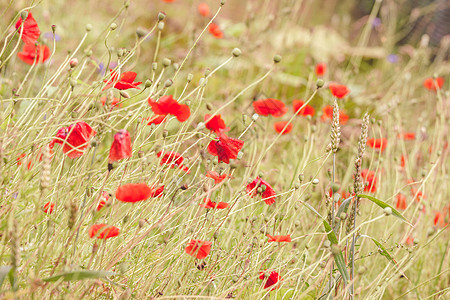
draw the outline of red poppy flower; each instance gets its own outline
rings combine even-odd
[[[217,184],[221,182],[229,176],[228,174],[224,174],[220,175],[215,171],[207,171],[207,173],[206,177],[208,177],[214,179],[214,183]]]
[[[83,121],[80,121],[75,124],[59,129],[57,133],[56,138],[52,140],[49,146],[53,149],[54,143],[63,144],[63,152],[71,159],[79,157],[83,155],[84,151],[89,145],[90,139],[97,133],[88,124]]]
[[[162,156],[160,163],[160,166],[164,164],[168,165],[172,168],[176,167],[188,173],[190,173],[189,169],[185,166],[182,163],[184,159],[181,155],[181,154],[174,152],[165,152],[161,151],[157,153],[157,156],[160,157]]]
[[[37,23],[31,13],[29,11],[26,19],[25,19],[24,23],[21,17],[17,22],[16,21],[15,27],[19,34],[22,29],[21,28],[22,22],[23,24],[22,39],[25,44],[34,44],[38,39],[40,35],[40,30]]]
[[[383,138],[379,139],[376,139],[372,138],[367,141],[367,145],[372,148],[374,149],[378,149],[382,152],[384,151],[387,146],[387,139]]]
[[[274,123],[274,127],[275,131],[283,135],[288,133],[292,131],[293,127],[293,124],[288,122],[289,121],[281,121],[283,122],[278,122]]]
[[[203,199],[204,203],[202,203],[198,204],[202,207],[207,208],[224,209],[228,207],[230,205],[227,203],[223,202],[219,202],[217,203],[210,200],[212,199],[209,198],[205,198]]]
[[[426,89],[433,91],[437,91],[437,90],[442,88],[444,83],[444,78],[440,77],[438,77],[435,79],[430,77],[425,80],[423,84]]]
[[[102,197],[103,198],[101,198],[97,207],[97,211],[100,211],[106,204],[108,200],[109,202],[110,197],[108,192],[104,191],[103,190]]]
[[[406,158],[403,154],[401,157],[401,164],[400,164],[402,168],[403,166],[403,169],[406,165]]]
[[[22,51],[17,54],[19,58],[20,59],[24,62],[30,65],[41,63],[45,62],[50,56],[51,53],[49,48],[45,45],[25,44],[23,47]]]
[[[415,188],[411,188],[411,192],[412,196],[414,196],[416,201],[419,202],[423,199],[421,198],[426,198],[426,196],[423,192],[418,190]]]
[[[130,135],[128,131],[124,129],[122,129],[117,132],[114,136],[114,140],[111,146],[109,156],[109,160],[112,161],[118,161],[122,159],[131,157],[132,155],[132,149]]]
[[[407,133],[399,134],[398,137],[405,140],[415,140],[415,136],[416,137],[414,132],[405,132]]]
[[[266,280],[264,285],[264,289],[266,289],[272,287],[271,291],[276,289],[280,287],[279,286],[273,287],[275,285],[280,281],[280,277],[278,272],[274,271],[271,271],[265,270],[261,272],[259,278],[262,280]],[[266,276],[267,271],[268,272],[270,272],[268,276]]]
[[[122,107],[123,105],[123,104],[119,102],[121,101],[119,99],[114,97],[111,102],[111,104],[110,102],[111,107]],[[102,106],[105,106],[107,98],[108,97],[102,97],[101,100]]]
[[[315,112],[315,109],[311,106],[308,104],[306,104],[302,109],[302,106],[306,103],[302,100],[293,100],[293,109],[297,116],[298,115],[306,116],[310,115],[311,117],[314,116]]]
[[[324,76],[324,75],[326,71],[326,64],[324,63],[319,63],[317,64],[316,64],[315,68],[315,72],[318,77],[320,77]]]
[[[95,237],[98,239],[107,239],[113,237],[115,237],[119,235],[119,228],[118,228],[114,226],[109,226],[106,224],[93,224],[89,230],[89,234],[90,238],[94,238]]]
[[[280,235],[272,236],[267,234],[268,240],[268,242],[279,242],[277,243],[284,242],[291,242],[291,238],[290,235],[284,235],[286,236]]]
[[[214,37],[218,39],[222,39],[224,35],[219,26],[215,23],[211,23],[209,27],[209,31]]]
[[[197,9],[200,15],[204,16],[205,17],[209,16],[210,14],[210,9],[207,3],[203,2],[198,5]]]
[[[402,194],[398,194],[396,198],[397,198],[396,207],[397,209],[404,210],[407,208],[407,203],[406,196]]]
[[[111,87],[113,87],[120,90],[126,90],[132,88],[140,89],[140,87],[137,87],[143,82],[133,82],[136,78],[137,74],[136,72],[125,72],[121,74],[119,80],[118,77],[118,72],[111,69],[110,70],[111,76],[111,80],[109,81],[105,80],[104,82],[108,84],[102,89],[103,91]]]
[[[321,119],[322,121],[331,120],[332,120],[333,114],[333,106],[326,105],[322,110],[323,114],[322,113]],[[347,122],[349,118],[349,116],[342,111],[340,109],[339,114],[339,123],[343,125],[345,125]]]
[[[157,188],[153,187],[152,186],[152,191],[150,196],[153,198],[158,197],[162,197],[163,195],[164,187],[166,186],[162,185],[162,186],[156,187]]]
[[[147,184],[143,183],[136,184],[132,183],[130,183],[118,187],[115,194],[116,198],[120,201],[124,202],[128,202],[132,203],[147,200],[152,194],[153,190]]]
[[[19,155],[16,160],[17,161],[17,165],[19,166],[22,165],[22,161],[25,156],[26,158],[26,153],[23,153]]]
[[[152,125],[153,124],[158,125],[164,122],[165,122],[166,116],[164,115],[156,115],[151,118],[152,119],[147,118],[146,121],[150,121],[146,124],[148,125]]]
[[[364,191],[368,192],[372,192],[372,193],[376,192],[377,184],[377,177],[376,177],[374,172],[366,169],[361,171],[361,177],[362,177],[365,184],[364,187]]]
[[[242,140],[231,138],[222,133],[217,139],[210,142],[207,148],[209,153],[214,156],[218,157],[219,164],[221,161],[229,165],[229,159],[236,159],[238,153],[242,148],[244,143]]]
[[[280,117],[287,113],[288,109],[282,101],[275,99],[270,98],[266,99],[261,99],[253,102],[253,106],[256,113],[260,115],[265,116],[271,115],[274,117]]]
[[[163,96],[157,102],[149,97],[148,102],[152,109],[153,113],[160,115],[165,115],[163,116],[171,115],[175,116],[180,122],[184,122],[189,118],[190,114],[190,110],[189,106],[184,104],[180,104],[174,99],[171,94],[167,96]]]
[[[47,202],[43,207],[43,211],[48,214],[51,214],[53,212],[55,205],[55,203],[51,202]]]
[[[206,258],[209,254],[211,250],[211,247],[212,243],[208,241],[205,241],[192,239],[188,244],[186,248],[185,247],[185,252],[190,255],[197,258],[198,259],[202,259]]]
[[[440,212],[436,212],[435,215],[433,222],[434,226],[436,226],[441,227],[441,228],[446,226],[444,218],[444,215]]]
[[[206,114],[204,118],[205,123],[205,127],[211,131],[216,133],[225,132],[230,130],[230,128],[226,127],[224,120],[222,119],[220,114],[214,115],[212,118],[210,114]]]
[[[167,3],[171,3],[176,1],[175,0],[161,0]]]
[[[330,92],[331,90],[332,95],[338,98],[343,98],[351,91],[344,85],[340,85],[332,83],[329,86]]]
[[[254,180],[246,186],[247,193],[253,197],[258,194],[259,195],[260,195],[267,205],[271,205],[275,203],[276,195],[276,194],[271,185],[264,180],[258,177]]]
[[[405,242],[407,245],[412,246],[414,243],[414,238],[410,236],[408,236]]]

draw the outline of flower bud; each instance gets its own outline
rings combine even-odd
[[[111,23],[110,28],[113,32],[116,28],[117,30],[117,26],[118,27],[116,23]]]
[[[390,207],[385,207],[384,210],[385,215],[388,216],[392,214],[392,208]]]
[[[165,23],[164,22],[160,22],[158,25],[158,30],[162,31],[164,29]]]
[[[319,183],[319,179],[315,178],[312,182],[312,184],[317,185]]]
[[[324,80],[322,79],[318,79],[316,82],[316,87],[318,88],[322,88],[324,85]]]
[[[74,59],[71,59],[69,63],[71,69],[72,68],[73,68],[77,66],[78,64],[78,59],[76,58],[72,58]]]
[[[252,121],[256,122],[257,118],[258,120],[259,115],[255,113],[255,114],[252,115]]]
[[[90,32],[93,28],[94,27],[90,24],[87,24],[85,28],[86,30],[86,32]]]
[[[130,96],[126,91],[122,90],[120,90],[120,94],[122,97],[127,99],[131,97]]]
[[[159,12],[158,15],[158,20],[159,22],[164,20],[166,16],[167,15],[163,12]]]
[[[147,35],[147,31],[143,28],[142,27],[138,27],[136,30],[136,36],[137,34],[138,38],[141,38]]]
[[[171,60],[167,58],[164,58],[162,62],[163,66],[166,67],[170,66],[171,62]]]
[[[232,51],[232,55],[235,57],[239,57],[242,53],[242,51],[238,48],[234,48]]]
[[[150,88],[152,84],[152,81],[150,80],[146,80],[144,85],[146,89],[147,88]]]
[[[279,55],[275,55],[273,58],[274,63],[279,63],[281,61],[282,57]]]
[[[165,87],[167,88],[173,85],[173,81],[171,79],[167,79],[164,84]]]
[[[221,6],[225,5],[226,1],[227,0],[221,0],[220,6],[221,4]]]

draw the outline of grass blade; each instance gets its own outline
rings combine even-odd
[[[95,279],[110,276],[115,275],[115,273],[110,271],[100,270],[78,270],[80,271],[76,271],[66,272],[53,276],[43,279],[43,281],[48,282],[53,282],[57,281],[61,279],[64,281],[74,281],[86,279]]]
[[[338,251],[337,253],[333,253],[334,259],[336,264],[339,271],[340,272],[345,284],[347,284],[350,279],[342,252],[343,251]],[[323,222],[328,238],[331,242],[331,246],[339,244],[336,236],[330,224],[325,220],[323,220]]]
[[[399,212],[394,208],[386,203],[378,199],[368,195],[359,194],[358,197],[363,198],[365,198],[371,201],[376,204],[380,207],[384,209],[384,208],[389,207],[392,209],[392,214],[411,226],[413,225]]]

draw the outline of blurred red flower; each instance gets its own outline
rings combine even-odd
[[[150,121],[146,124],[148,125],[152,125],[153,124],[158,125],[164,122],[165,122],[166,116],[164,115],[156,115],[151,118],[144,118],[143,121]]]
[[[109,81],[105,80],[104,82],[108,84],[101,90],[103,91],[109,88],[113,87],[120,90],[126,90],[132,88],[140,89],[140,87],[137,87],[143,82],[133,82],[136,78],[137,74],[136,72],[125,72],[120,75],[120,78],[118,78],[118,72],[111,69],[110,70],[111,76],[111,80]]]
[[[41,63],[45,62],[50,56],[50,49],[45,45],[25,44],[22,49],[22,51],[17,54],[19,58],[20,59],[24,62],[30,65]]]
[[[267,234],[268,240],[268,242],[279,242],[277,243],[284,242],[291,242],[291,238],[290,235],[280,235],[272,236]]]
[[[372,148],[374,149],[378,149],[382,152],[384,151],[387,146],[387,139],[383,138],[377,139],[372,138],[367,141],[367,145]]]
[[[275,131],[283,135],[288,133],[292,131],[293,127],[293,124],[288,122],[289,121],[284,121],[280,122],[276,122],[274,123],[274,127]]]
[[[110,197],[109,193],[105,191],[103,191],[102,196],[102,198],[101,198],[97,207],[97,211],[100,211],[106,204],[108,200],[109,202]]]
[[[324,75],[326,71],[326,64],[324,63],[319,63],[317,64],[316,64],[315,68],[315,72],[318,77],[320,77],[324,76]]]
[[[275,99],[270,98],[266,99],[261,99],[253,102],[253,106],[256,113],[260,115],[265,116],[271,115],[274,117],[280,117],[287,113],[288,109],[282,101]]]
[[[238,153],[242,148],[244,143],[242,140],[231,138],[226,135],[221,133],[217,139],[210,142],[207,148],[209,153],[214,156],[218,157],[219,164],[221,161],[229,165],[229,159],[236,159]]]
[[[435,78],[435,79],[430,77],[425,80],[423,84],[426,89],[433,91],[437,91],[437,90],[442,88],[444,84],[444,78],[440,77]]]
[[[446,226],[445,219],[444,220],[444,215],[440,212],[435,212],[435,216],[433,222],[434,226],[436,226],[441,227],[441,228]]]
[[[220,174],[215,171],[207,171],[207,173],[206,177],[208,177],[214,179],[214,183],[217,184],[221,182],[225,179],[231,175],[226,174],[218,175]]]
[[[173,99],[172,95],[167,95],[169,96],[164,96],[160,98],[156,101],[150,98],[148,100],[149,104],[152,108],[153,113],[163,116],[172,115],[176,117],[180,122],[184,122],[189,118],[190,114],[190,109],[188,105],[184,104],[180,104],[174,99]]]
[[[219,26],[215,23],[211,23],[209,27],[209,31],[214,37],[218,39],[222,39],[224,35]]]
[[[306,103],[302,100],[293,100],[293,109],[296,114],[297,115],[308,116],[308,115],[312,117],[315,113],[315,109],[311,106],[308,104],[306,104],[302,109],[302,106]]]
[[[227,203],[223,202],[219,202],[217,203],[210,200],[212,199],[208,198],[205,198],[203,199],[204,203],[202,203],[198,204],[202,207],[206,208],[223,209],[227,208],[230,205]]]
[[[340,85],[332,83],[329,86],[330,92],[331,90],[332,95],[338,98],[343,98],[351,91],[344,85]]]
[[[321,119],[322,121],[331,120],[332,120],[333,114],[333,107],[329,105],[327,105],[322,109],[323,115],[322,113]],[[345,125],[347,122],[349,118],[349,116],[342,111],[340,109],[339,114],[339,122],[340,124]]]
[[[160,186],[159,186],[155,188],[155,186],[152,187],[152,191],[150,196],[153,198],[157,197],[161,197],[163,196],[163,192],[165,187],[164,185]]]
[[[415,188],[411,188],[411,192],[412,196],[414,196],[416,201],[419,202],[423,199],[421,198],[426,198],[426,196],[422,191],[418,190]]]
[[[123,130],[119,130],[114,136],[114,139],[110,149],[109,158],[110,161],[118,161],[132,156],[132,149],[130,135],[128,131],[124,129],[121,129]]]
[[[212,118],[210,114],[206,114],[204,118],[205,123],[205,127],[211,131],[211,132],[215,132],[217,134],[221,132],[225,132],[230,130],[230,128],[226,127],[224,120],[222,119],[220,114],[214,115]]]
[[[416,137],[414,132],[405,132],[407,133],[399,134],[398,137],[405,140],[415,140],[415,136]]]
[[[200,15],[205,16],[203,17],[208,17],[210,14],[210,9],[207,3],[203,2],[201,2],[197,7],[197,9]]]
[[[402,194],[398,194],[396,198],[397,200],[396,204],[396,208],[400,210],[405,210],[407,207],[407,203],[406,196]]]
[[[95,237],[98,239],[109,239],[107,238],[115,237],[119,235],[119,230],[117,227],[113,226],[109,226],[106,224],[93,224],[89,230],[89,234],[90,238],[94,238]]]
[[[197,258],[198,259],[202,259],[206,258],[209,254],[211,250],[211,247],[212,243],[208,241],[197,240],[192,238],[185,249],[185,252],[190,255]]]
[[[261,272],[259,278],[264,281],[265,279],[264,289],[266,289],[272,287],[272,289],[270,290],[274,290],[280,287],[278,286],[273,287],[275,285],[280,281],[280,277],[278,272],[274,271],[271,271],[265,270]],[[270,272],[268,276],[266,276],[266,272],[267,273]]]
[[[15,27],[19,34],[20,34],[22,24],[23,24],[22,39],[25,44],[34,44],[38,39],[40,35],[40,30],[37,23],[31,13],[29,11],[27,17],[24,22],[21,17],[20,17],[18,21],[16,22]]]
[[[252,197],[257,196],[255,195],[260,195],[267,205],[271,205],[275,203],[276,195],[276,194],[271,185],[264,180],[259,177],[255,177],[257,178],[254,180],[246,186],[246,190],[248,194]]]
[[[115,107],[122,107],[123,105],[123,104],[119,102],[121,101],[119,99],[114,97],[111,102],[110,104],[112,108]],[[101,100],[102,106],[105,106],[107,98],[108,97],[102,97]]]
[[[55,203],[51,202],[47,202],[43,207],[43,211],[48,214],[51,214],[53,212],[55,205]]]
[[[374,172],[367,169],[365,169],[361,171],[361,177],[362,177],[365,184],[364,187],[364,191],[368,192],[372,192],[372,193],[376,192],[377,184],[377,177],[376,177]]]
[[[129,183],[118,187],[116,191],[115,196],[119,201],[132,203],[146,200],[152,195],[153,191],[147,184],[143,183],[139,183],[137,184],[133,183]]]
[[[157,153],[158,158],[162,156],[160,163],[160,166],[164,164],[168,165],[172,168],[176,167],[188,173],[190,173],[189,169],[185,166],[182,163],[184,159],[179,153],[170,151],[168,152],[163,152],[162,150]]]
[[[75,124],[59,129],[57,133],[56,138],[51,141],[49,147],[53,148],[55,143],[59,144],[63,144],[63,152],[71,159],[79,157],[83,155],[84,151],[88,147],[91,138],[96,135],[96,131],[91,128],[86,122],[80,121]]]

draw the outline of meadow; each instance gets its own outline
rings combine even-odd
[[[436,2],[404,12],[407,1],[217,0],[114,0],[110,1],[0,0],[0,299],[448,299],[450,295],[450,219],[449,158],[450,92],[449,35],[437,39],[432,31],[417,31],[417,20],[431,19],[446,1]]]

